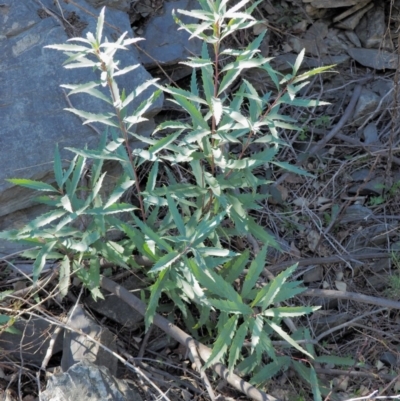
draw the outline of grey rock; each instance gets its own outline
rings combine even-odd
[[[101,301],[101,299],[94,301],[91,296],[84,299],[87,306],[104,316],[130,329],[135,329],[141,326],[143,322],[143,316],[137,312],[115,295],[105,294],[105,299]],[[133,276],[122,283],[123,287],[130,291],[144,288],[144,284],[138,279]]]
[[[354,30],[358,25],[361,20],[365,14],[367,12],[375,6],[371,3],[369,4],[363,8],[359,9],[358,5],[354,7],[353,8],[354,10],[357,6],[358,11],[353,14],[346,18],[342,20],[335,25],[338,29],[339,28],[347,30]],[[334,19],[334,22],[342,18],[346,13],[344,13]],[[363,6],[367,3],[363,2],[365,3],[361,3]]]
[[[363,136],[364,142],[366,145],[375,144],[379,143],[378,131],[375,123],[370,123],[364,128],[363,132]]]
[[[145,27],[142,35],[147,39],[139,45],[152,57],[149,57],[145,54],[141,54],[141,61],[147,67],[152,68],[158,66],[154,60],[163,65],[177,64],[178,62],[200,53],[201,49],[201,43],[196,37],[188,41],[190,35],[185,30],[178,30],[179,27],[174,20],[172,14],[173,9],[193,10],[199,8],[197,0],[179,0],[177,1],[168,1],[164,2],[163,14],[152,17]],[[179,19],[181,19],[184,23],[197,22],[192,18],[176,13]],[[191,71],[191,68],[186,71]]]
[[[322,266],[318,266],[314,268],[305,272],[303,276],[303,282],[305,283],[309,283],[321,281],[323,277],[323,268]]]
[[[86,0],[90,5],[96,8],[106,6],[107,8],[111,7],[119,10],[127,12],[130,8],[131,0]]]
[[[373,216],[373,212],[367,207],[360,205],[350,205],[345,211],[343,215],[339,216],[340,223],[343,224],[355,222],[361,222],[364,220],[366,220],[372,216]]]
[[[76,116],[63,110],[68,106],[59,84],[90,82],[97,79],[91,69],[79,69],[67,70],[61,67],[66,57],[56,50],[44,49],[44,45],[65,43],[68,38],[67,33],[57,20],[47,15],[36,2],[22,2],[18,0],[10,0],[0,13],[0,36],[6,39],[0,41],[0,49],[2,56],[0,63],[0,84],[2,88],[0,95],[0,118],[2,122],[0,129],[0,145],[7,148],[0,161],[0,230],[17,228],[41,213],[34,205],[33,199],[38,193],[10,185],[5,179],[16,177],[52,181],[53,156],[55,145],[59,144],[62,160],[70,160],[74,155],[63,149],[68,146],[82,148],[87,144],[90,149],[97,145],[98,135],[88,125],[82,126],[81,120]],[[106,9],[106,22],[112,26],[117,27],[122,32],[117,32],[108,25],[104,26],[104,34],[112,41],[124,31],[130,31],[129,19],[126,13],[113,9]],[[81,28],[85,27],[82,33],[95,32],[97,19],[83,11],[72,3],[56,2],[62,6],[64,15],[79,19]],[[107,104],[95,98],[84,95],[77,95],[70,97],[74,107],[93,112],[107,112]],[[137,86],[151,77],[143,67],[139,67],[132,73],[119,77],[119,86],[129,93]],[[116,52],[122,67],[139,63],[137,50],[133,47],[126,51]],[[0,245],[0,255],[11,253],[17,249],[16,245],[1,240]],[[73,1],[94,15],[98,15],[99,11],[83,0]],[[149,119],[161,109],[163,101],[162,96],[148,113]],[[153,92],[152,87],[135,100],[132,108],[136,107]],[[43,0],[42,3],[50,10],[59,13],[58,9],[51,0]],[[139,126],[136,132],[141,133]]]
[[[298,53],[304,48],[307,54],[310,54],[315,56],[326,55],[328,50],[323,40],[328,34],[328,25],[324,22],[320,21],[316,22],[308,29],[303,38],[294,37],[290,38],[288,42],[295,52]]]
[[[368,89],[363,88],[360,95],[355,108],[352,124],[355,126],[361,126],[368,117],[372,113],[376,112],[380,101],[380,97],[374,92]]]
[[[361,48],[362,46],[360,41],[357,35],[352,31],[346,31],[345,34],[347,38],[352,44],[358,48]]]
[[[41,393],[41,401],[69,401],[74,400],[97,401],[143,401],[139,393],[135,391],[123,380],[119,380],[112,376],[107,368],[98,366],[86,361],[80,362],[71,367],[68,371],[61,374],[56,374],[50,377],[47,384],[46,390]]]
[[[379,359],[381,362],[390,367],[396,367],[398,364],[397,360],[397,356],[393,353],[387,351],[382,353]]]
[[[32,364],[37,366],[41,366],[50,344],[51,337],[55,331],[56,326],[49,323],[43,319],[34,317],[28,320],[20,318],[14,323],[13,327],[19,330],[21,334],[14,334],[3,331],[0,335],[0,348],[3,355],[7,354],[19,361],[22,356],[24,364]],[[60,330],[55,339],[52,351],[53,354],[62,351],[62,338],[63,330]]]
[[[89,361],[99,366],[104,366],[108,368],[112,374],[116,374],[117,370],[117,358],[109,351],[116,352],[116,347],[114,335],[107,329],[96,324],[93,319],[89,317],[81,306],[78,305],[71,310],[68,316],[68,326],[76,331],[67,330],[65,329],[63,349],[63,354],[61,362],[62,370],[65,372],[78,362],[85,361]],[[108,351],[87,337],[89,336],[109,349]],[[79,334],[77,331],[81,331],[85,334]]]
[[[305,10],[308,15],[313,19],[315,20],[325,18],[327,15],[329,10],[324,8],[318,8],[314,7],[310,4],[306,4],[305,6]]]
[[[366,283],[372,288],[376,291],[384,291],[388,289],[389,283],[388,276],[387,272],[382,272],[380,273],[375,275],[371,275],[367,277],[366,278]]]
[[[383,181],[384,174],[379,175],[375,175],[375,173],[371,173],[369,169],[363,168],[364,169],[357,170],[351,174],[352,179],[358,183],[352,186],[348,190],[349,195],[355,195],[357,194],[361,196],[372,195],[382,195],[384,186]]]
[[[387,96],[389,94],[394,90],[394,84],[393,80],[389,79],[378,79],[371,83],[371,89],[381,97]],[[389,96],[388,102],[392,100],[393,96]]]
[[[364,8],[366,4],[371,3],[371,0],[360,0],[357,4],[349,8],[345,9],[345,11],[338,15],[337,15],[333,18],[333,22],[337,22],[342,20],[362,9]]]
[[[398,57],[396,54],[382,50],[375,49],[355,48],[349,48],[347,51],[350,56],[359,63],[364,66],[379,70],[391,69],[395,70],[398,65]]]
[[[359,38],[364,48],[375,48],[380,50],[384,49],[389,50],[393,50],[393,46],[385,34],[387,30],[387,25],[385,19],[385,15],[384,6],[382,3],[380,6],[376,5],[367,12],[360,21],[355,30],[355,32]]]
[[[351,43],[348,40],[345,34],[341,30],[334,28],[330,28],[327,36],[324,40],[324,44],[329,50],[329,54],[335,54],[339,55],[345,53],[348,47],[352,47]]]

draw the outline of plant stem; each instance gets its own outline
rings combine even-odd
[[[139,183],[139,179],[130,147],[129,144],[129,139],[125,124],[121,116],[121,109],[115,106],[115,110],[116,110],[119,127],[123,135],[126,150],[133,170],[134,176],[135,185],[139,202],[141,212],[143,221],[146,222],[146,215],[142,196]],[[113,79],[110,75],[104,62],[102,61],[101,69],[105,72],[107,72],[107,84],[109,88],[112,98],[114,105],[116,102],[117,97],[113,90],[113,86],[112,85]]]

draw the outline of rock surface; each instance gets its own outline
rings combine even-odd
[[[120,324],[125,327],[134,330],[143,324],[143,316],[137,312],[115,295],[109,294],[105,294],[105,299],[101,299],[94,301],[92,297],[90,296],[86,298],[85,302],[90,308],[104,316]],[[129,291],[133,290],[137,290],[144,287],[143,283],[133,277],[126,280],[121,285]]]
[[[16,361],[20,361],[22,357],[24,363],[34,365],[40,367],[46,354],[50,344],[51,337],[55,330],[56,326],[52,325],[43,319],[33,317],[30,319],[19,319],[14,323],[13,328],[19,330],[19,334],[4,332],[0,333],[0,346],[1,352],[10,356]],[[63,330],[61,330],[56,337],[53,347],[52,354],[55,354],[61,351],[63,342],[62,340]]]
[[[66,372],[51,376],[47,384],[46,390],[41,393],[41,401],[69,401],[74,400],[97,401],[142,401],[141,396],[128,385],[125,381],[116,379],[112,376],[107,368],[97,366],[87,361],[85,362],[80,362],[74,365]]]
[[[95,323],[93,319],[88,316],[83,308],[78,305],[73,307],[68,317],[68,326],[76,331],[66,330],[64,335],[63,354],[61,362],[61,366],[64,372],[65,372],[78,362],[85,361],[89,361],[99,366],[106,366],[112,374],[116,374],[118,360],[110,353],[116,351],[116,345],[114,335],[107,329]],[[110,350],[105,349],[91,340],[92,337]],[[81,330],[84,334],[78,334]]]
[[[0,61],[0,84],[2,89],[0,93],[0,118],[2,122],[0,129],[0,143],[7,152],[3,152],[0,161],[0,230],[20,227],[37,215],[42,210],[34,207],[33,197],[38,195],[31,191],[13,186],[4,179],[19,177],[51,181],[52,175],[54,148],[58,143],[64,160],[70,160],[74,154],[63,149],[68,146],[82,148],[87,144],[90,149],[98,140],[98,134],[88,126],[83,126],[81,120],[75,115],[62,110],[69,106],[59,84],[90,82],[97,78],[90,68],[67,70],[61,67],[66,56],[55,50],[43,49],[45,45],[65,43],[68,38],[68,29],[60,25],[59,21],[47,13],[46,8],[57,14],[57,9],[51,0],[42,0],[43,8],[35,2],[21,2],[17,0],[10,0],[0,11],[0,51],[3,56]],[[88,31],[95,32],[99,11],[83,0],[77,0],[68,4],[63,3],[63,13],[74,28],[73,34],[85,35]],[[122,32],[131,30],[127,13],[114,9],[107,9],[106,20],[109,25],[105,25],[104,34],[111,40],[119,37]],[[118,78],[119,86],[129,93],[136,87],[152,77],[142,66],[131,73]],[[93,112],[106,111],[104,102],[92,97],[77,95],[70,97],[74,107]],[[133,47],[126,51],[121,51],[117,54],[122,66],[139,64],[137,50]],[[0,241],[0,256],[11,253],[17,249],[15,244]],[[149,87],[134,103],[132,107],[136,107],[155,90]],[[162,96],[147,114],[151,118],[160,108],[163,101]],[[76,4],[92,14],[85,13]],[[137,132],[142,133],[139,126]]]

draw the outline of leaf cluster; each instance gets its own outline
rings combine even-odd
[[[101,270],[100,258],[127,269],[140,268],[133,255],[138,255],[149,261],[152,267],[145,270],[152,283],[147,301],[146,326],[151,324],[162,294],[168,296],[179,310],[193,336],[206,332],[215,339],[212,353],[205,367],[226,358],[231,370],[236,368],[245,373],[254,373],[253,382],[259,384],[291,363],[291,359],[276,352],[271,339],[278,336],[296,350],[311,359],[315,356],[313,350],[306,349],[280,327],[281,320],[286,317],[300,316],[315,311],[313,307],[277,306],[302,292],[301,283],[288,281],[296,266],[291,267],[265,286],[260,280],[270,247],[277,246],[274,240],[250,213],[261,208],[266,196],[260,193],[259,186],[271,183],[264,179],[262,172],[270,166],[305,175],[310,174],[290,164],[277,160],[278,150],[285,144],[279,136],[282,129],[297,130],[296,121],[281,112],[282,105],[301,107],[316,107],[325,103],[297,97],[298,93],[307,83],[309,78],[330,68],[324,67],[299,73],[304,51],[299,54],[290,74],[284,76],[273,69],[269,59],[261,56],[259,50],[265,31],[243,49],[229,49],[222,45],[226,38],[257,23],[251,13],[260,1],[250,5],[249,0],[242,0],[233,5],[227,0],[199,0],[200,10],[178,10],[173,16],[181,28],[203,41],[201,54],[182,63],[192,68],[190,90],[158,85],[155,79],[145,82],[129,94],[120,89],[115,78],[133,71],[138,65],[120,68],[114,54],[140,39],[126,39],[126,33],[113,43],[103,38],[104,8],[100,14],[95,34],[88,33],[86,38],[73,38],[71,43],[47,46],[66,53],[65,68],[91,68],[98,72],[99,80],[78,85],[63,85],[71,95],[85,93],[106,102],[113,111],[97,114],[71,108],[67,110],[85,119],[85,123],[102,123],[111,128],[111,135],[104,134],[97,149],[68,149],[75,154],[68,167],[64,167],[57,148],[54,160],[54,184],[24,179],[11,179],[10,182],[44,193],[36,199],[52,209],[18,230],[1,233],[2,237],[36,246],[24,255],[34,258],[34,280],[38,279],[47,260],[57,260],[59,265],[59,290],[62,297],[68,291],[71,276],[76,274],[95,297],[101,297],[99,286]],[[161,92],[186,113],[189,121],[166,121],[160,124],[150,138],[143,137],[134,131]],[[267,72],[276,88],[275,92],[259,93],[249,81],[242,78],[242,71],[258,67]],[[124,172],[108,197],[101,190],[105,181],[104,162],[112,160],[120,163]],[[253,255],[248,251],[238,254],[230,244],[236,237],[252,236],[263,245],[261,251]],[[131,111],[132,101],[151,86],[154,94]],[[139,185],[138,171],[144,164],[151,165],[144,188]],[[135,192],[140,208],[120,200],[128,190]],[[130,137],[141,140],[147,147],[130,149]],[[200,23],[184,24],[176,13],[192,17]],[[112,231],[120,232],[122,240],[114,241],[108,237]],[[316,383],[315,371],[304,373],[310,383]],[[187,179],[178,179],[175,171],[185,168]],[[222,66],[220,59],[225,58],[229,61]],[[216,324],[212,323],[211,315],[217,317]],[[167,185],[163,184],[161,177],[167,177]],[[257,152],[249,152],[256,145]]]

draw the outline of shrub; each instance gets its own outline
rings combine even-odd
[[[266,32],[257,37],[244,49],[237,50],[224,47],[223,43],[229,36],[258,22],[250,15],[258,3],[248,6],[249,0],[243,0],[228,8],[228,1],[199,0],[201,10],[177,11],[200,20],[199,24],[183,24],[175,14],[176,22],[192,36],[203,40],[202,54],[182,63],[193,68],[189,90],[158,85],[156,80],[147,81],[128,95],[118,87],[116,78],[135,69],[137,65],[120,69],[115,57],[116,50],[124,50],[139,39],[127,39],[125,32],[114,44],[103,38],[104,9],[100,12],[96,34],[68,40],[77,44],[59,44],[46,47],[66,52],[65,68],[92,68],[100,73],[100,80],[80,85],[62,85],[73,94],[84,93],[97,97],[113,107],[114,112],[94,114],[75,109],[66,109],[86,119],[85,123],[96,122],[110,126],[110,136],[105,132],[97,149],[68,149],[76,155],[65,170],[56,148],[54,161],[55,185],[24,179],[10,179],[12,183],[43,192],[38,201],[50,206],[51,210],[19,230],[2,233],[2,237],[35,245],[36,249],[24,254],[34,259],[34,280],[38,279],[47,259],[59,260],[59,290],[62,297],[67,293],[72,273],[77,276],[95,297],[100,297],[100,257],[126,269],[139,268],[134,255],[146,258],[153,266],[145,272],[152,280],[145,321],[147,328],[151,323],[162,293],[168,296],[181,312],[188,328],[195,336],[202,327],[215,339],[212,354],[205,367],[227,357],[229,368],[252,374],[252,382],[259,385],[292,362],[288,356],[276,353],[270,337],[276,335],[311,359],[315,356],[312,347],[304,349],[295,340],[309,336],[306,331],[295,333],[293,338],[280,327],[282,318],[312,313],[315,307],[280,307],[279,303],[288,300],[302,291],[301,283],[287,281],[296,266],[287,269],[265,286],[260,283],[269,247],[277,244],[252,215],[267,197],[258,191],[260,185],[270,183],[262,178],[262,170],[272,165],[300,174],[307,173],[276,158],[279,148],[285,144],[279,136],[279,129],[299,129],[293,119],[279,112],[282,105],[313,107],[324,103],[296,97],[299,90],[305,86],[308,78],[329,68],[323,67],[299,74],[304,51],[298,56],[291,74],[283,76],[271,67],[270,60],[259,55],[259,47]],[[150,139],[138,135],[133,129],[162,91],[189,116],[189,121],[167,121],[160,124]],[[99,194],[104,178],[103,163],[109,160],[119,161],[124,172],[107,200]],[[275,93],[259,94],[250,82],[241,77],[241,71],[257,67],[268,74],[276,89]],[[261,243],[261,249],[236,253],[231,245],[234,238],[248,236]],[[129,110],[133,100],[149,86],[157,87],[153,95],[134,110]],[[318,389],[315,371],[296,362],[298,371]],[[144,191],[139,186],[138,172],[145,162],[151,164]],[[123,194],[133,188],[139,201],[139,208],[120,201]],[[125,239],[117,242],[106,237],[110,229],[122,232]],[[131,136],[146,143],[149,147],[131,149],[129,142]],[[175,179],[174,169],[185,169],[185,180]],[[120,212],[129,212],[130,219],[122,219]],[[219,64],[222,57],[229,60],[223,67]],[[258,151],[251,153],[250,148],[254,143]],[[210,317],[211,313],[218,318],[214,324]],[[161,175],[169,179],[162,186]],[[107,96],[102,88],[108,88]]]

